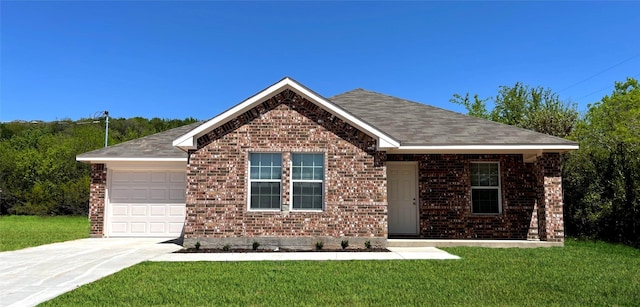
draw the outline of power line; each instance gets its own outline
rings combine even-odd
[[[608,71],[614,68],[634,59],[640,57],[640,54],[637,54],[633,56],[620,62],[609,67],[595,74],[577,82],[557,92],[558,93],[559,93],[587,81]]]
[[[580,100],[581,99],[592,95],[602,91],[605,90],[612,88],[615,85],[610,85],[606,87],[605,87],[590,93],[586,95],[582,96],[578,98],[576,98],[576,100]],[[640,75],[640,73],[637,74],[630,77],[634,78]]]

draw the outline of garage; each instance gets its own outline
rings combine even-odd
[[[106,235],[116,237],[162,237],[175,238],[181,234],[185,217],[185,199],[186,175],[184,169],[179,171],[155,170],[110,170],[108,187],[107,189],[108,199],[106,219]]]

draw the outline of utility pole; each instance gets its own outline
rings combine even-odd
[[[105,110],[106,111],[99,111],[95,113],[92,117],[93,123],[99,123],[99,118],[103,116],[105,117],[105,131],[104,148],[108,147],[108,143],[109,125],[109,111]]]
[[[106,109],[103,114],[104,114],[106,118],[105,133],[105,148],[108,147],[108,140],[109,122],[109,113]]]

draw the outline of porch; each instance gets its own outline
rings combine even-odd
[[[507,248],[527,248],[550,247],[563,247],[565,242],[549,241],[527,240],[481,240],[459,239],[432,239],[410,238],[389,238],[387,241],[387,247],[462,247],[460,246],[469,247]]]
[[[390,244],[395,239],[402,239],[404,246],[439,246],[533,247],[546,246],[563,246],[564,235],[560,165],[560,155],[553,153],[543,153],[532,161],[519,154],[387,154],[388,239]],[[419,239],[416,243],[404,242],[412,239]]]

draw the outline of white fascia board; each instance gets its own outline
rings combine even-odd
[[[561,145],[445,145],[423,146],[400,146],[399,148],[387,151],[390,153],[452,153],[519,153],[536,151],[537,152],[563,152],[580,149],[578,145],[563,144]]]
[[[220,124],[226,123],[229,120],[251,109],[257,104],[286,89],[290,89],[306,98],[319,104],[324,108],[352,125],[378,139],[378,148],[396,148],[400,146],[399,142],[338,107],[334,104],[309,90],[295,81],[287,77],[273,85],[208,121],[186,134],[173,141],[172,145],[185,150],[192,149],[196,149],[195,140],[205,132],[215,128]]]
[[[101,158],[81,157],[76,157],[76,161],[83,162],[101,163],[108,162],[186,162],[188,161],[187,157],[181,158],[111,158],[105,157]]]

